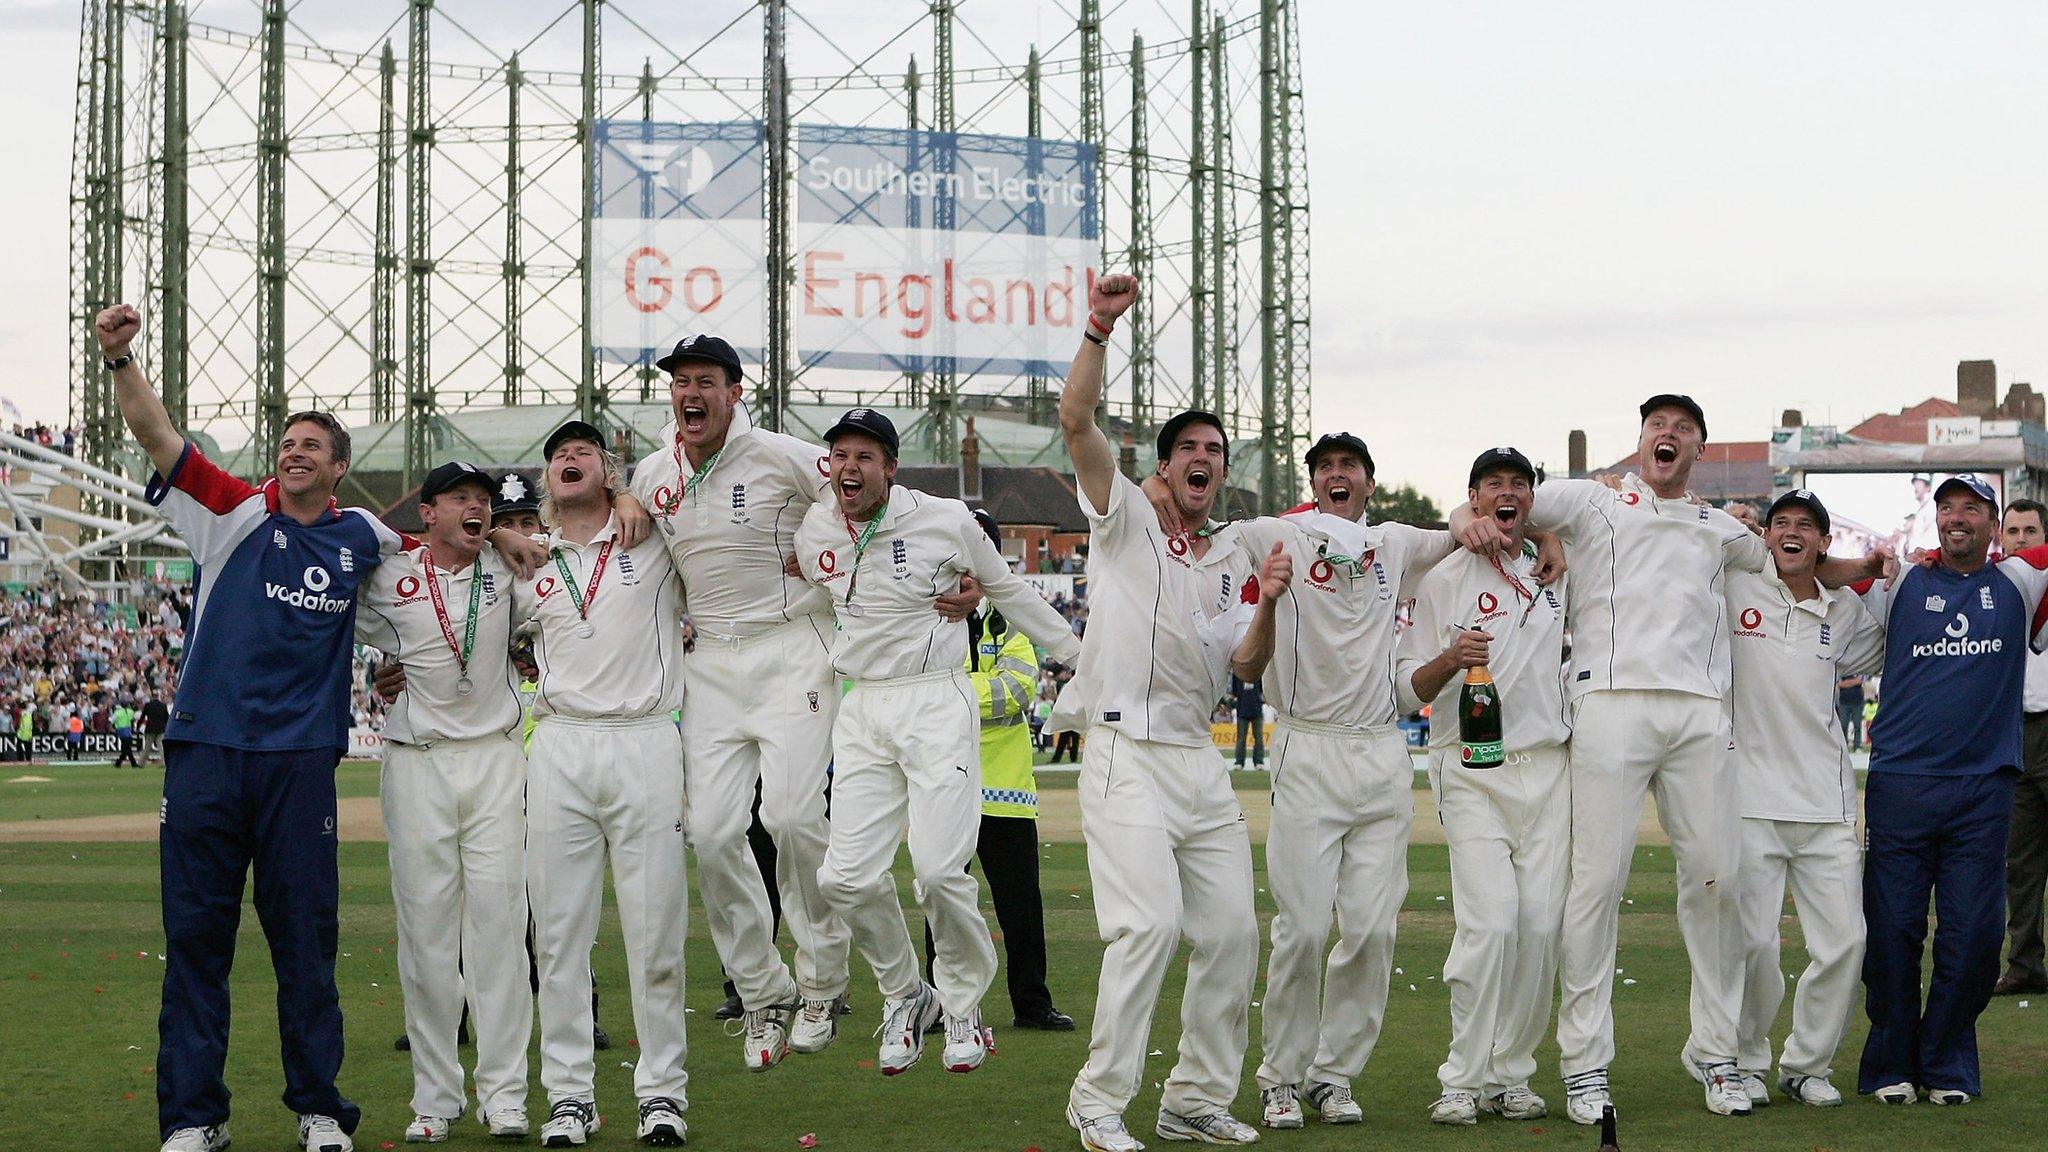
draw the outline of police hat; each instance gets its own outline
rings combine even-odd
[[[537,511],[539,497],[532,484],[526,477],[517,472],[507,472],[497,482],[491,510],[493,517],[512,513]]]

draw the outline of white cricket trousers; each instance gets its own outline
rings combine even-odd
[[[684,968],[688,902],[684,840],[684,782],[680,742],[674,722],[666,715],[626,721],[586,720],[544,715],[534,730],[530,752],[527,857],[539,979],[542,1079],[550,1107],[565,1099],[592,1100],[594,1079],[590,953],[597,937],[608,854],[624,940],[638,1052],[634,1075],[636,1098],[667,1097],[686,1107]]]
[[[1263,1060],[1256,1077],[1262,1088],[1313,1081],[1347,1086],[1364,1069],[1382,1029],[1393,960],[1397,914],[1407,892],[1407,848],[1414,815],[1414,770],[1403,735],[1393,726],[1362,728],[1305,722],[1283,714],[1277,722],[1273,750],[1272,811],[1266,847],[1268,883],[1276,904],[1265,993],[1261,1009]],[[1323,959],[1334,918],[1339,940]]]
[[[1429,769],[1450,857],[1455,931],[1442,974],[1451,1001],[1451,1044],[1438,1073],[1442,1091],[1492,1095],[1508,1088],[1527,1086],[1536,1069],[1535,1052],[1548,1027],[1570,857],[1571,796],[1565,747],[1556,746],[1510,753],[1497,769],[1467,769],[1455,748],[1432,751]]]
[[[475,1083],[480,1106],[487,1114],[525,1106],[533,1009],[525,942],[528,913],[524,856],[526,759],[516,737],[499,734],[421,746],[385,742],[380,784],[398,932],[397,957],[414,1077],[413,1111],[420,1116],[455,1117],[467,1110],[456,1040],[467,988],[476,1037]]]
[[[697,859],[699,891],[714,946],[747,1009],[759,1009],[803,997],[823,1000],[846,992],[849,934],[819,891],[818,874],[829,840],[825,790],[840,690],[829,664],[829,640],[815,619],[804,616],[767,632],[738,639],[700,632],[683,670],[686,687],[682,712],[689,840]],[[794,979],[776,948],[773,914],[748,836],[756,784],[760,786],[762,823],[776,843],[776,885],[796,949]]]
[[[1574,703],[1569,760],[1572,802],[1571,867],[1560,950],[1561,999],[1557,1035],[1565,1077],[1610,1066],[1615,1056],[1612,1007],[1619,915],[1646,793],[1651,792],[1676,861],[1677,917],[1691,969],[1691,1033],[1695,1056],[1710,1063],[1735,1060],[1741,993],[1742,937],[1739,910],[1738,873],[1741,839],[1736,765],[1729,749],[1723,703],[1717,699],[1669,690],[1604,690],[1589,692]]]
[[[1083,1119],[1120,1114],[1143,1084],[1153,1014],[1167,969],[1184,937],[1190,945],[1177,1062],[1165,1079],[1161,1107],[1183,1115],[1204,1115],[1228,1108],[1237,1093],[1248,1036],[1248,1015],[1259,950],[1248,831],[1223,763],[1213,747],[1194,748],[1136,740],[1104,725],[1088,729],[1079,777],[1082,823],[1099,934],[1105,944],[1088,1057],[1071,1088],[1069,1104]]]
[[[1743,1070],[1767,1071],[1771,1060],[1769,1032],[1784,998],[1785,980],[1780,964],[1780,922],[1788,880],[1809,960],[1796,986],[1791,1027],[1778,1061],[1782,1073],[1826,1078],[1854,1010],[1865,946],[1862,888],[1862,854],[1854,825],[1744,819],[1740,906],[1745,938],[1744,990],[1740,1017],[1738,1063]]]
[[[817,879],[824,896],[844,920],[886,998],[915,995],[922,981],[891,868],[907,824],[916,898],[934,937],[933,984],[949,1017],[964,1018],[977,1009],[998,968],[990,932],[978,906],[979,883],[966,868],[979,836],[981,793],[978,705],[964,668],[900,679],[860,682],[842,699],[834,727],[833,811],[828,849]]]

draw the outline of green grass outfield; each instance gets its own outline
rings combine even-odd
[[[947,1075],[932,1060],[892,1080],[871,1070],[878,997],[864,971],[853,982],[857,1009],[832,1050],[751,1075],[709,1012],[721,997],[700,907],[691,909],[691,1147],[736,1152],[792,1151],[807,1133],[827,1152],[1071,1149],[1075,1141],[1060,1117],[1067,1084],[1082,1058],[1099,954],[1082,847],[1061,842],[1042,849],[1053,993],[1084,1031],[1056,1036],[1010,1030],[1000,977],[990,1000],[999,1052],[973,1076]],[[0,843],[0,1148],[154,1148],[155,1020],[162,969],[155,850],[151,843]],[[1747,1120],[1710,1118],[1675,1058],[1685,1031],[1686,985],[1668,851],[1640,850],[1621,932],[1626,985],[1617,987],[1617,1092],[1624,1149],[1830,1149],[2030,1149],[2048,1147],[2048,999],[1995,1001],[1980,1025],[1987,1099],[1966,1109],[1886,1109],[1862,1099],[1829,1111],[1779,1103]],[[1369,1119],[1364,1126],[1263,1134],[1265,1146],[1282,1149],[1592,1149],[1596,1136],[1559,1118],[1517,1124],[1488,1117],[1475,1129],[1440,1129],[1425,1120],[1448,1033],[1448,999],[1437,975],[1451,935],[1447,858],[1443,848],[1419,845],[1410,851],[1410,880],[1384,1037],[1358,1088]],[[409,1117],[409,1061],[390,1047],[402,1027],[385,851],[380,843],[344,843],[339,977],[350,1043],[341,1086],[366,1112],[357,1147],[371,1151],[399,1142]],[[281,1107],[272,979],[254,912],[244,911],[228,1081],[238,1097],[233,1129],[238,1149],[291,1149],[295,1128]],[[56,765],[0,769],[0,782],[28,772],[53,777],[51,785],[0,784],[0,821],[154,811],[158,774]],[[630,1148],[632,1032],[617,922],[609,906],[596,961],[604,996],[603,1020],[620,1046],[598,1060],[599,1107],[612,1121],[593,1147]],[[1177,965],[1162,997],[1146,1085],[1128,1113],[1136,1133],[1157,1148],[1149,1123],[1173,1049],[1180,977]],[[1255,1120],[1258,1010],[1237,1114]],[[343,767],[344,795],[374,793],[374,765]],[[1544,1045],[1537,1090],[1561,1104],[1553,1047]],[[500,1147],[466,1119],[447,1147]],[[1803,964],[1796,927],[1787,921],[1787,969]],[[1859,1015],[1843,1048],[1852,1067],[1864,1033]],[[530,1105],[537,1122],[545,1107],[536,1075]],[[1271,915],[1260,866],[1260,915]]]

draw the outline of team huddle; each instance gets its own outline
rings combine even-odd
[[[1774,1073],[1780,1095],[1810,1106],[1841,1104],[1832,1069],[1862,979],[1871,1028],[1854,1087],[1886,1103],[1964,1103],[1981,1093],[1974,1028],[1997,975],[2006,815],[2020,754],[2020,684],[2027,645],[2048,614],[2048,546],[1990,561],[1997,496],[1967,475],[1935,491],[1941,541],[1928,557],[1829,557],[1829,512],[1810,491],[1789,491],[1751,524],[1688,496],[1707,421],[1690,397],[1661,394],[1642,404],[1641,471],[1617,483],[1546,479],[1510,446],[1480,453],[1447,532],[1366,522],[1375,464],[1362,438],[1327,434],[1306,453],[1313,499],[1279,517],[1219,520],[1231,445],[1213,413],[1180,412],[1158,430],[1156,472],[1135,483],[1096,422],[1108,341],[1139,284],[1100,278],[1058,412],[1090,538],[1090,624],[1083,639],[1007,564],[994,525],[959,502],[896,485],[897,431],[880,411],[848,410],[817,445],[751,423],[732,346],[693,335],[664,357],[674,422],[629,473],[597,427],[571,419],[544,441],[539,533],[491,520],[500,480],[462,461],[436,467],[421,486],[417,540],[333,499],[350,457],[347,432],[323,412],[288,417],[271,481],[254,488],[226,474],[177,430],[127,353],[140,317],[121,305],[96,322],[124,418],[157,470],[148,489],[202,570],[167,746],[161,849],[167,953],[157,1091],[164,1152],[225,1149],[228,973],[247,870],[277,970],[287,1103],[309,1150],[349,1152],[361,1112],[341,1094],[334,766],[346,744],[350,645],[381,648],[404,672],[386,727],[382,789],[415,1089],[407,1141],[438,1142],[468,1109],[455,1037],[467,1003],[477,1035],[475,1117],[496,1136],[526,1137],[527,1053],[538,1000],[544,1147],[581,1147],[598,1131],[590,958],[609,859],[629,973],[640,1141],[671,1147],[686,1141],[685,848],[695,857],[709,933],[741,1006],[742,1060],[755,1072],[834,1044],[857,950],[883,1000],[876,1065],[891,1076],[919,1064],[930,1032],[948,1072],[973,1072],[995,1052],[981,1006],[999,967],[970,864],[986,799],[981,731],[1007,692],[970,679],[990,620],[1075,671],[1046,728],[1083,737],[1078,795],[1103,961],[1088,1051],[1066,1099],[1065,1119],[1092,1152],[1142,1149],[1126,1124],[1168,963],[1189,945],[1177,1061],[1165,1078],[1155,1130],[1163,1140],[1248,1145],[1260,1131],[1236,1116],[1259,953],[1250,836],[1208,722],[1231,677],[1261,682],[1277,711],[1266,871],[1275,904],[1256,1076],[1265,1128],[1363,1121],[1353,1092],[1382,1030],[1413,815],[1413,767],[1396,716],[1432,707],[1428,778],[1452,861],[1451,1034],[1429,1120],[1454,1126],[1548,1114],[1532,1083],[1554,1000],[1566,1116],[1587,1125],[1610,1113],[1618,914],[1647,792],[1677,857],[1677,916],[1691,968],[1690,1034],[1679,1055],[1714,1115],[1741,1116],[1772,1100],[1772,1026],[1784,996],[1777,925],[1788,885],[1810,953]],[[1833,704],[1837,678],[1883,671],[1885,691],[1866,788],[1868,848],[1857,843],[1857,783]],[[1498,684],[1504,757],[1491,769],[1463,764],[1455,712],[1470,669]],[[905,837],[934,955],[922,975],[890,868]],[[1930,891],[1940,912],[1928,1002],[1919,981]],[[777,856],[765,878],[747,839],[756,804]],[[796,945],[793,965],[778,953],[771,884]]]

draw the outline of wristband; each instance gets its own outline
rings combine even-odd
[[[1084,329],[1082,334],[1084,339],[1100,347],[1106,348],[1108,344],[1107,338],[1090,327]]]
[[[125,353],[117,357],[103,357],[103,367],[110,372],[117,371],[132,364],[134,360],[132,353]]]
[[[1113,332],[1113,326],[1105,323],[1095,314],[1091,311],[1088,315],[1088,328],[1104,337],[1110,336]]]

